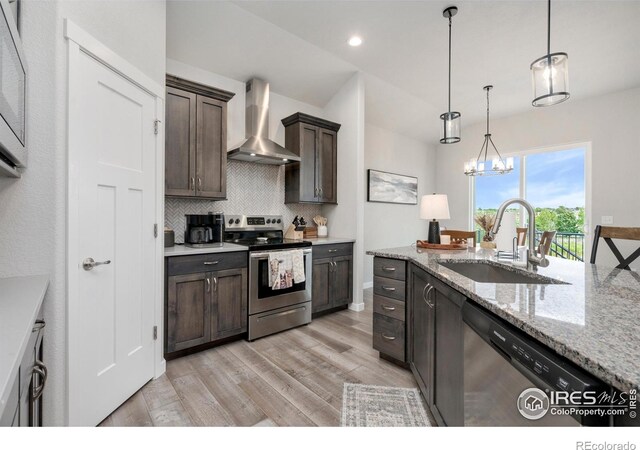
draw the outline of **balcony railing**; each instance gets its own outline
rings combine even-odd
[[[581,233],[557,232],[550,247],[549,255],[571,260],[584,261],[584,251],[585,235]],[[483,230],[477,230],[477,242],[481,242],[484,235],[485,234]],[[538,245],[543,231],[536,231],[536,246]]]
[[[585,235],[581,233],[557,232],[550,247],[549,255],[571,260],[584,261],[584,251]],[[542,232],[536,231],[536,245],[538,245]]]

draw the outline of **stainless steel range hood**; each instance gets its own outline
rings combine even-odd
[[[246,83],[246,113],[245,117],[246,133],[246,141],[236,148],[228,151],[228,159],[239,160],[264,164],[281,165],[296,161],[300,161],[300,157],[268,138],[269,118],[269,84],[263,80],[253,79]]]

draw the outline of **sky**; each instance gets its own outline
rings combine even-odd
[[[584,148],[577,148],[570,150],[532,154],[526,156],[526,199],[536,208],[555,208],[559,206],[573,207],[585,207]],[[514,171],[508,174],[495,176],[476,178],[476,209],[498,208],[503,201],[515,197],[520,197],[519,184],[521,162],[520,157],[516,157],[514,163]]]

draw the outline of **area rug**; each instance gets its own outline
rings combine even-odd
[[[414,388],[403,388],[344,383],[343,396],[341,426],[346,427],[426,427],[431,426],[418,390]]]

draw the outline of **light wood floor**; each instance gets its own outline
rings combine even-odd
[[[148,383],[102,422],[100,426],[339,426],[344,382],[404,387],[417,387],[410,372],[379,358],[378,353],[372,347],[372,321],[371,288],[365,291],[365,310],[361,312],[346,310],[316,319],[311,324],[261,339],[254,342],[239,341],[168,362],[166,374]]]

